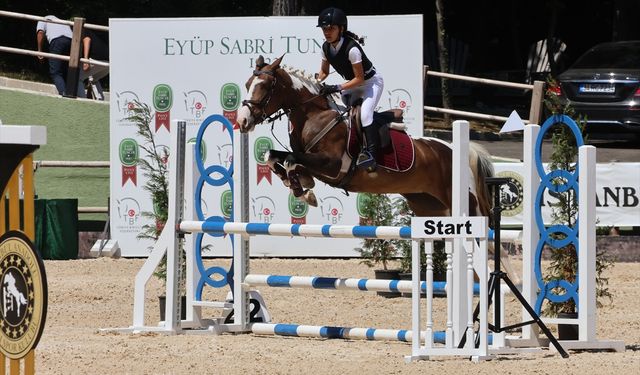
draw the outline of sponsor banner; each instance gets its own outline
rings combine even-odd
[[[135,125],[127,120],[134,101],[144,102],[152,109],[152,129],[158,145],[168,145],[175,119],[187,122],[187,139],[195,138],[200,124],[211,114],[221,114],[235,125],[238,110],[246,94],[245,84],[254,69],[256,58],[263,54],[266,63],[284,55],[283,63],[311,74],[317,72],[321,61],[322,31],[316,27],[317,17],[235,17],[229,18],[149,19],[110,19],[110,69],[112,98],[110,111],[111,161],[111,236],[118,241],[123,256],[147,256],[152,242],[136,238],[143,225],[153,224],[143,213],[153,211],[149,195],[143,188],[148,179],[134,161],[145,157],[143,147],[148,147],[138,135]],[[394,15],[390,16],[349,16],[349,27],[366,39],[366,52],[386,83],[377,110],[402,109],[411,134],[422,137],[423,101],[422,72],[423,58],[423,15]],[[289,191],[264,163],[264,153],[270,148],[284,150],[288,145],[289,121],[284,117],[271,124],[258,125],[250,137],[250,221],[258,222],[356,225],[359,221],[355,194],[348,195],[319,182],[314,189],[319,207],[309,207],[300,201],[290,201]],[[359,256],[354,249],[361,246],[362,240],[270,237],[252,237],[252,255],[285,256]],[[205,133],[202,152],[205,167],[217,164],[229,169],[232,158],[231,135],[221,126],[211,125]],[[195,203],[208,220],[224,220],[230,216],[229,186],[210,186],[205,183],[200,201]],[[204,235],[205,256],[231,255],[231,237]],[[338,74],[332,73],[326,82],[331,85],[345,82]],[[121,155],[120,143],[128,139],[135,141],[126,143]],[[210,171],[210,179],[219,179],[218,172]]]
[[[596,166],[596,214],[597,226],[640,226],[640,163],[603,163]],[[522,225],[522,188],[524,184],[522,163],[495,163],[494,165],[497,177],[507,177],[511,180],[501,187],[502,219],[502,225]],[[542,215],[545,223],[552,224],[550,204],[557,200],[546,190],[543,197]],[[545,165],[546,171],[549,166]]]

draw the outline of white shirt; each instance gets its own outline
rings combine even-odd
[[[359,49],[354,46],[348,52],[348,58],[352,65],[362,62],[362,55]],[[329,47],[329,51],[332,56],[336,55],[342,46],[344,39],[342,36],[335,48],[330,42]],[[323,49],[322,51],[322,59],[327,60]]]
[[[49,43],[53,40],[61,36],[65,36],[72,39],[72,31],[70,26],[62,24],[39,21],[36,28],[37,32],[41,30],[44,31],[45,34]],[[50,20],[59,20],[58,18],[52,15],[49,15],[44,18]]]

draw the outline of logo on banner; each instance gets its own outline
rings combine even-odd
[[[259,137],[255,140],[254,147],[254,157],[257,163],[257,185],[264,177],[270,185],[272,183],[271,178],[271,170],[267,164],[267,162],[265,159],[265,155],[269,150],[273,149],[273,143],[271,139],[267,137]]]
[[[12,359],[21,359],[31,350],[37,346],[45,325],[47,308],[47,283],[44,265],[42,261],[38,256],[34,246],[24,233],[17,231],[9,231],[0,238],[0,278],[2,285],[0,289],[1,308],[0,315],[0,349],[4,355]]]
[[[365,208],[365,207],[368,203],[370,199],[371,198],[367,195],[363,193],[358,193],[356,197],[356,205],[357,211],[359,218],[359,224],[362,225],[370,225],[369,219],[367,219],[365,213],[364,214]]]
[[[288,200],[288,206],[289,212],[291,216],[291,224],[306,224],[306,216],[308,212],[309,208],[308,204],[305,202],[296,198],[293,194],[289,193]]]
[[[410,94],[408,90],[400,88],[388,91],[389,97],[389,109],[401,109],[406,124],[410,122],[414,119],[407,116],[412,105],[412,99]]]
[[[155,127],[156,133],[164,125],[169,132],[170,130],[170,112],[173,102],[173,96],[171,87],[166,84],[157,84],[153,90],[153,105],[156,112],[155,117],[156,122]]]
[[[139,147],[137,141],[131,138],[124,138],[119,145],[119,156],[122,167],[122,187],[130,179],[134,186],[137,186],[137,166],[139,154]]]
[[[266,196],[260,196],[252,199],[252,209],[253,215],[257,220],[259,222],[267,223],[271,223],[275,215],[275,205],[274,201],[270,198]]]
[[[341,222],[343,216],[344,210],[344,206],[340,199],[334,196],[328,196],[323,199],[320,199],[320,207],[322,214],[324,220],[330,224],[337,224]]]
[[[206,95],[202,91],[198,90],[190,90],[192,91],[183,92],[185,99],[184,98],[185,109],[186,113],[190,114],[194,120],[198,123],[202,120],[205,114],[208,103]]]
[[[233,210],[233,195],[231,190],[226,190],[221,194],[220,203],[220,208],[223,216],[226,220],[230,220]]]
[[[139,97],[136,93],[132,91],[126,90],[127,91],[116,92],[115,96],[116,98],[116,105],[120,118],[116,121],[121,122],[127,121],[125,120],[133,114],[131,112],[135,105],[135,101],[139,101]]]
[[[231,143],[227,144],[226,144],[219,146],[217,146],[218,150],[218,160],[219,164],[228,169],[230,166],[233,160],[233,148]]]
[[[125,197],[116,201],[117,205],[117,210],[121,225],[117,228],[124,232],[138,232],[140,228],[139,229],[138,221],[141,216],[141,210],[140,205],[137,200],[131,197]]]
[[[237,117],[237,110],[239,106],[240,102],[241,94],[240,89],[238,85],[234,83],[226,83],[221,87],[220,95],[221,105],[223,109],[223,116],[229,120],[233,125],[234,129],[237,129],[237,125],[236,121]],[[225,129],[223,126],[223,131]]]
[[[520,214],[523,210],[522,201],[523,203],[523,179],[520,174],[510,171],[503,171],[496,174],[497,177],[509,178],[508,182],[500,186],[500,200],[503,211],[501,212],[505,217],[514,216]]]
[[[201,161],[204,162],[206,161],[207,152],[207,148],[205,140],[203,138],[200,144]],[[187,143],[196,144],[197,138],[195,137],[188,139]]]

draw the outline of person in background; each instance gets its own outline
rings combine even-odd
[[[67,25],[43,21],[38,21],[36,28],[36,32],[37,48],[39,52],[43,52],[44,42],[45,37],[48,41],[50,53],[69,56],[71,44],[72,34],[71,28]],[[66,79],[68,67],[68,62],[61,60],[49,58],[49,72],[59,94],[65,96],[66,88]],[[44,19],[55,21],[61,21],[56,16],[48,15]],[[45,58],[42,56],[38,56],[39,61],[43,64]]]
[[[82,41],[82,49],[81,56],[86,59],[90,58],[93,59],[107,62],[109,59],[108,45],[93,31],[85,28],[83,32]],[[85,88],[85,84],[87,80],[92,80],[93,85],[96,87],[99,97],[94,99],[104,100],[102,86],[99,80],[103,78],[109,73],[109,67],[108,67],[86,63],[81,63],[82,69],[79,76],[78,97],[86,97]]]
[[[317,27],[321,27],[325,40],[322,49],[322,59],[320,71],[317,76],[319,81],[323,81],[329,74],[330,65],[347,81],[338,85],[324,85],[320,91],[320,95],[326,95],[336,92],[341,92],[343,101],[350,97],[349,102],[344,104],[351,105],[357,100],[362,99],[362,103],[360,108],[362,125],[366,143],[357,159],[357,166],[364,169],[368,172],[373,172],[377,168],[376,159],[379,147],[379,138],[377,126],[372,126],[374,111],[380,99],[384,85],[383,77],[378,73],[361,46],[362,40],[355,34],[348,30],[348,23],[347,18],[343,11],[337,8],[331,7],[322,11],[318,18]]]

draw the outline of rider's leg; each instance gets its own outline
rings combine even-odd
[[[384,85],[382,76],[376,75],[365,82],[363,100],[361,107],[361,120],[363,128],[364,137],[366,141],[366,145],[358,157],[357,166],[365,168],[368,172],[372,172],[377,168],[376,159],[378,155],[379,143],[379,135],[377,127],[373,126],[373,117],[374,111],[380,99]]]

